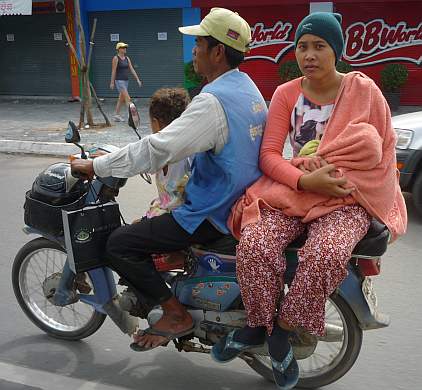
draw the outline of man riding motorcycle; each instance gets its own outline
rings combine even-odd
[[[236,13],[222,8],[213,8],[200,25],[178,28],[182,33],[196,36],[196,44],[193,50],[193,63],[195,71],[206,78],[208,83],[194,99],[183,114],[164,129],[127,146],[116,152],[90,160],[73,160],[71,169],[91,178],[96,174],[102,177],[112,176],[126,178],[142,173],[154,173],[167,164],[176,162],[194,154],[192,175],[186,187],[185,203],[170,213],[119,228],[112,233],[107,242],[107,256],[111,267],[132,287],[153,303],[161,305],[163,312],[161,319],[151,327],[137,334],[131,347],[137,351],[145,351],[167,343],[171,340],[189,334],[193,327],[192,317],[173,295],[153,265],[151,254],[171,252],[183,249],[193,244],[202,244],[213,241],[229,233],[226,222],[231,206],[261,174],[258,165],[259,151],[267,113],[265,101],[252,80],[244,73],[237,69],[251,40],[251,32],[248,23]]]

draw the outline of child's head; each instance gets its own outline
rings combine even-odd
[[[149,112],[152,130],[156,133],[169,124],[175,119],[179,117],[186,108],[190,101],[189,95],[185,89],[181,88],[161,88],[153,94],[150,101]]]

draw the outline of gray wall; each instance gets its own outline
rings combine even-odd
[[[97,18],[97,28],[94,40],[95,44],[93,51],[91,79],[99,96],[117,96],[117,93],[109,88],[111,72],[111,61],[116,52],[115,48],[116,42],[110,42],[110,34],[119,34],[119,40],[129,44],[127,54],[130,58],[136,71],[143,82],[143,87],[139,88],[133,76],[129,75],[129,95],[134,96],[148,97],[157,89],[161,87],[168,87],[183,86],[183,46],[182,37],[177,28],[182,25],[182,9],[154,9],[152,10],[139,10],[90,13],[89,18],[91,27],[94,18]],[[157,32],[167,32],[167,40],[157,40]]]
[[[62,33],[62,25],[66,25],[65,13],[59,14],[33,15],[29,16],[0,16],[0,94],[23,95],[71,95],[69,54],[66,47],[64,34],[62,34],[63,41],[54,41],[53,33]],[[6,34],[14,34],[14,42],[8,42],[6,38]]]

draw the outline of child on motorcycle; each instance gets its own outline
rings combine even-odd
[[[187,158],[176,163],[167,165],[155,174],[155,179],[158,193],[158,197],[152,201],[146,216],[150,218],[164,214],[181,205],[184,200],[184,188],[188,180],[190,172],[190,164]],[[156,91],[151,98],[149,111],[151,127],[154,134],[159,132],[174,120],[179,117],[186,108],[190,101],[188,93],[183,88],[163,88]]]
[[[190,174],[190,164],[187,158],[176,163],[168,164],[155,174],[155,180],[157,188],[158,196],[151,202],[150,207],[146,214],[146,218],[150,218],[158,216],[168,212],[181,205],[184,201],[184,189]],[[190,102],[189,96],[185,89],[181,88],[161,88],[154,93],[150,101],[149,111],[151,127],[154,134],[159,132],[174,120],[180,116]],[[153,255],[154,263],[158,271],[161,271],[183,267],[184,259],[184,255],[180,252],[173,252],[173,253],[162,255]]]

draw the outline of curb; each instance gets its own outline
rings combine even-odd
[[[72,154],[76,154],[80,152],[79,148],[72,144],[53,142],[22,141],[16,140],[6,140],[2,139],[4,140],[0,140],[0,153],[8,153],[31,154],[43,155],[52,156],[68,156]]]

